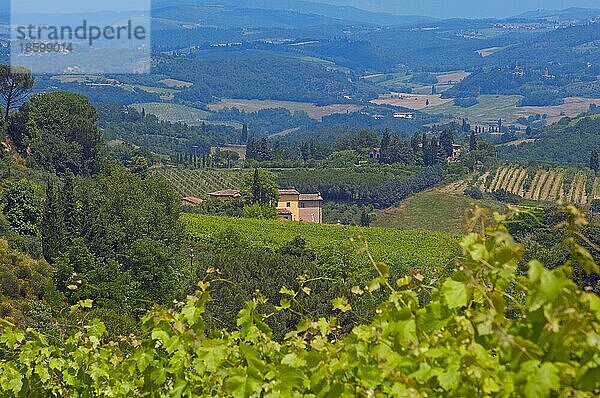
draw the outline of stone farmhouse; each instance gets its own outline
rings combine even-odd
[[[277,211],[280,219],[287,221],[295,221],[313,223],[323,223],[323,199],[320,193],[312,194],[303,194],[294,188],[289,189],[279,189],[280,197],[277,206]],[[241,200],[240,190],[228,189],[207,194],[212,198],[225,202],[231,200]]]

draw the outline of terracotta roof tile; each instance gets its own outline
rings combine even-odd
[[[239,190],[229,189],[225,189],[227,190],[218,191],[207,194],[210,196],[230,196],[235,197],[240,195],[240,191]]]
[[[296,189],[292,188],[293,189],[280,189],[279,191],[280,195],[300,195],[300,194]]]
[[[316,194],[300,194],[299,200],[304,201],[323,201],[322,195],[318,193]]]

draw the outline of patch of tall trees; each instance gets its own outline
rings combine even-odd
[[[99,172],[101,168],[101,155],[102,133],[96,124],[98,115],[95,109],[85,97],[75,94],[60,92],[34,95],[28,102],[24,103],[16,114],[12,117],[9,130],[11,136],[15,144],[22,155],[26,156],[32,165],[48,171],[63,174],[69,171],[76,174],[90,175]]]

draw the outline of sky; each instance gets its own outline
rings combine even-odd
[[[507,17],[517,15],[527,11],[539,9],[563,9],[571,7],[600,8],[600,0],[315,0],[319,2],[340,5],[348,5],[372,11],[387,12],[402,15],[421,15],[442,18],[464,17],[468,18],[491,17]]]
[[[468,18],[491,17],[510,17],[528,11],[539,9],[561,9],[573,7],[600,8],[600,0],[307,0],[311,1],[339,5],[348,5],[371,11],[391,13],[401,15],[421,15],[442,18],[450,18],[463,17]],[[93,12],[103,10],[119,11],[148,9],[151,0],[0,0],[0,4],[11,2],[15,13],[20,11],[45,13],[84,12]],[[217,4],[219,0],[212,0]]]
[[[71,0],[10,0],[12,13],[54,13],[58,14],[65,13],[91,13],[101,11],[119,11],[142,10],[146,10],[150,9],[150,0]],[[0,4],[6,2],[0,0]]]

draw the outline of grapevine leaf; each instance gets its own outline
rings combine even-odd
[[[339,298],[337,298],[333,300],[332,301],[334,310],[338,310],[344,313],[351,311],[352,309],[351,305],[348,302],[347,298],[343,297]]]
[[[451,280],[447,280],[442,287],[442,293],[449,308],[458,308],[466,306],[468,301],[468,291],[465,283],[455,281]]]

